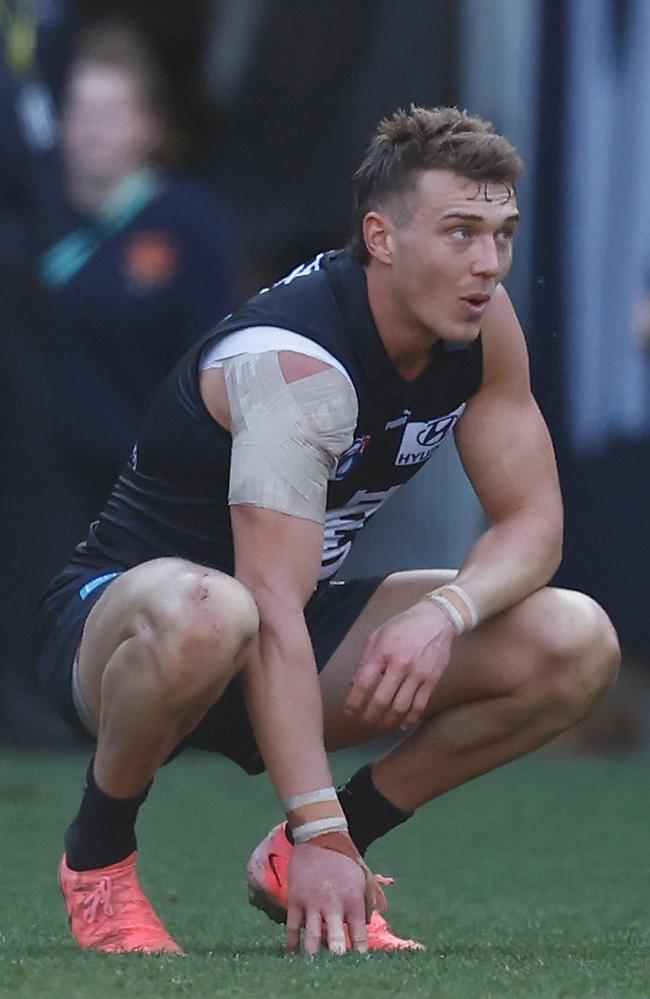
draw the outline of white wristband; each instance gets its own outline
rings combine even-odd
[[[462,634],[465,630],[465,623],[461,614],[453,604],[447,598],[434,592],[427,595],[428,599],[442,610],[451,621],[457,634]]]
[[[347,821],[344,816],[336,816],[338,817],[320,819],[306,823],[291,830],[291,833],[295,844],[299,845],[309,841],[325,833],[335,832],[348,833],[348,827]]]
[[[334,801],[338,800],[337,792],[333,786],[332,786],[296,795],[288,799],[282,800],[282,805],[285,812],[289,812],[306,805],[327,801]]]
[[[467,608],[470,618],[472,629],[479,623],[479,617],[476,605],[472,597],[461,587],[454,583],[447,584],[445,588],[454,592],[463,602]]]
[[[479,614],[475,603],[471,596],[461,587],[453,582],[442,586],[424,595],[449,617],[458,635],[473,628],[479,623]],[[454,599],[450,599],[446,594],[452,595]]]

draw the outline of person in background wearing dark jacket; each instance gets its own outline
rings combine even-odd
[[[229,311],[237,301],[239,273],[237,243],[233,221],[215,193],[194,179],[160,167],[170,132],[168,82],[146,41],[127,26],[109,25],[86,29],[78,41],[67,78],[62,110],[61,145],[70,214],[70,228],[45,252],[40,261],[40,277],[48,314],[48,369],[55,391],[49,412],[58,436],[62,464],[75,500],[74,522],[65,533],[72,543],[77,531],[98,513],[114,480],[129,455],[139,425],[160,380],[182,352]]]
[[[12,743],[70,740],[40,697],[28,648],[37,593],[55,563],[46,559],[39,574],[34,568],[51,541],[48,534],[35,543],[48,515],[44,507],[46,494],[57,491],[58,472],[49,436],[49,425],[41,407],[48,389],[48,379],[40,349],[46,320],[36,272],[38,256],[61,233],[67,214],[58,154],[56,103],[73,27],[69,0],[52,0],[46,3],[0,0],[0,465],[2,472],[0,507],[0,739]]]

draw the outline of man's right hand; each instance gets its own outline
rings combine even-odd
[[[387,620],[370,635],[367,641],[346,702],[346,712],[358,716],[372,726],[380,726],[388,731],[400,727],[406,730],[420,722],[435,686],[449,663],[452,642],[456,632],[449,618],[429,600],[421,600],[411,607]]]
[[[298,952],[300,948],[302,929],[304,951],[310,955],[318,954],[323,940],[332,954],[343,954],[346,950],[345,923],[349,933],[352,948],[364,954],[368,948],[366,921],[366,877],[361,866],[350,858],[333,850],[320,847],[311,841],[294,847],[289,865],[289,892],[286,931],[286,945],[289,952]]]

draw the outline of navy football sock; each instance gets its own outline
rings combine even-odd
[[[372,767],[369,763],[356,772],[343,787],[338,789],[338,796],[347,819],[350,835],[362,856],[372,843],[398,825],[404,822],[414,814],[412,811],[403,811],[395,806],[378,791],[373,782],[371,774]]]
[[[130,855],[136,849],[135,822],[139,808],[148,795],[151,783],[136,797],[124,799],[114,798],[102,791],[95,783],[93,767],[94,758],[88,767],[81,804],[77,815],[66,831],[64,839],[67,865],[73,870],[80,871],[97,869],[116,863]]]

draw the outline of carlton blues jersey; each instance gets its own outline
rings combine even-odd
[[[348,372],[358,395],[359,414],[353,442],[341,457],[328,485],[321,577],[327,580],[340,568],[358,532],[384,501],[423,467],[462,414],[465,403],[479,389],[482,378],[482,349],[480,337],[468,345],[438,344],[428,368],[414,381],[406,381],[395,371],[378,334],[368,303],[364,268],[343,250],[320,254],[269,289],[264,289],[223,321],[185,354],[164,382],[152,404],[132,454],[101,515],[75,553],[74,563],[102,559],[128,567],[155,557],[176,555],[232,573],[235,566],[228,500],[231,436],[207,413],[199,391],[199,364],[206,343],[247,327],[279,327],[303,335],[325,348]],[[268,349],[274,349],[271,330]]]

